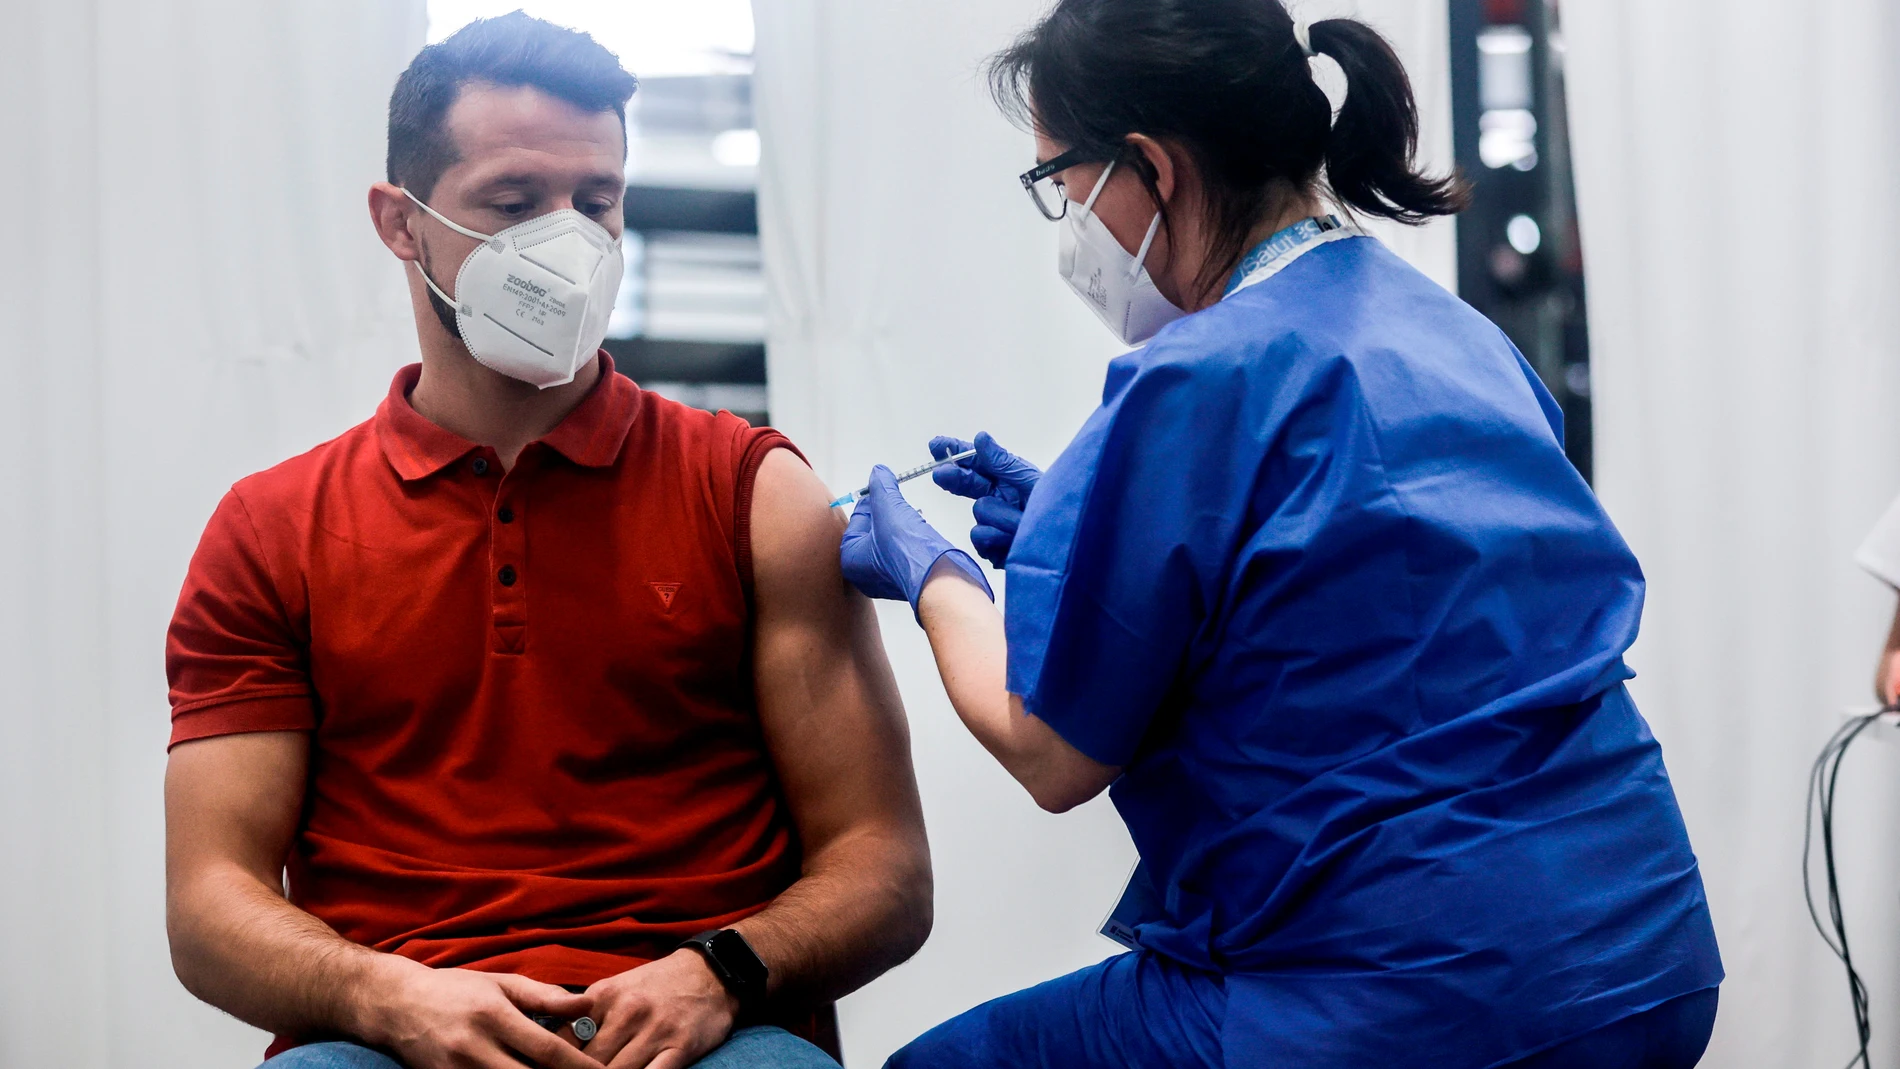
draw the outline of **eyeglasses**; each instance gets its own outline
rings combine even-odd
[[[1100,154],[1079,148],[1071,150],[1035,167],[1019,176],[1019,180],[1044,217],[1052,222],[1065,218],[1070,202],[1063,181],[1057,176],[1066,169],[1085,163],[1100,162]]]

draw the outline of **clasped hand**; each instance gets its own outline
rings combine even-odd
[[[600,1031],[585,1048],[588,1055],[610,1069],[685,1069],[721,1045],[731,1032],[738,1012],[738,1003],[697,951],[682,948],[661,959],[597,982],[586,990]]]
[[[364,1038],[395,1053],[409,1069],[518,1069],[523,1064],[555,1069],[686,1069],[725,1042],[737,1016],[738,1004],[696,951],[681,950],[650,964],[601,980],[579,995],[520,976],[455,969],[431,969],[397,958],[387,965],[402,972],[372,1013],[377,1023]],[[532,1013],[571,1019],[589,1015],[598,1023],[598,1032],[583,1051],[565,1028],[559,1036],[532,1022]]]

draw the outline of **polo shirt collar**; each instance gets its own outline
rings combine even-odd
[[[540,441],[577,465],[590,468],[610,467],[617,461],[640,406],[641,391],[631,380],[617,373],[613,359],[603,350],[599,353],[600,373],[598,381],[578,407]]]
[[[639,407],[641,390],[617,371],[611,357],[603,351],[599,356],[601,373],[597,382],[580,404],[552,431],[539,441],[576,465],[601,469],[616,463]],[[436,425],[415,411],[409,396],[422,375],[420,363],[399,370],[375,418],[378,441],[387,460],[404,481],[415,481],[432,475],[480,448],[477,444]]]

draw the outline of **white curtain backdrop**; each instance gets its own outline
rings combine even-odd
[[[1651,577],[1644,635],[1633,655],[1636,697],[1661,738],[1704,872],[1729,974],[1709,1066],[1719,1069],[1839,1069],[1853,1044],[1845,981],[1806,919],[1799,878],[1803,789],[1808,766],[1847,706],[1869,703],[1872,666],[1894,598],[1849,563],[1854,546],[1900,485],[1899,252],[1900,84],[1896,84],[1896,9],[1890,0],[1598,0],[1564,5],[1581,218],[1587,256],[1600,492]],[[1900,1054],[1894,789],[1900,745],[1887,731],[1847,763],[1840,815],[1846,906],[1860,961],[1871,982],[1879,1066]]]
[[[757,3],[757,108],[764,149],[761,182],[772,414],[835,489],[851,489],[878,462],[901,466],[922,460],[931,435],[989,430],[1008,446],[1044,464],[1055,457],[1099,399],[1106,361],[1121,350],[1054,274],[1057,232],[1034,211],[1014,177],[1033,163],[1033,142],[996,114],[981,76],[982,61],[1028,26],[1046,6],[1038,0],[969,0],[956,4],[891,3],[887,0],[765,0]],[[1133,864],[1133,847],[1105,798],[1061,818],[1044,815],[969,736],[947,704],[921,634],[901,605],[881,618],[909,712],[937,872],[936,933],[916,959],[845,1002],[841,1017],[848,1063],[867,1067],[930,1026],[984,1000],[1099,960],[1118,948],[1094,934]],[[1388,32],[1407,59],[1421,92],[1427,156],[1448,167],[1450,152],[1445,0],[1300,4],[1306,18],[1358,11]],[[1455,274],[1451,226],[1400,235],[1394,245],[1447,284]],[[908,495],[945,532],[961,540],[970,524],[967,506],[920,480]]]
[[[393,78],[424,39],[422,0],[64,0],[0,2],[0,143],[8,146],[0,183],[12,235],[0,268],[0,545],[8,576],[0,620],[0,1068],[240,1069],[257,1063],[265,1037],[194,1001],[172,977],[163,925],[160,787],[169,725],[161,647],[187,560],[218,497],[237,478],[308,448],[367,416],[414,344],[402,274],[372,233],[363,197],[381,173],[383,116]]]

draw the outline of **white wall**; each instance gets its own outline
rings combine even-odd
[[[1806,921],[1799,878],[1803,790],[1808,767],[1845,706],[1870,702],[1872,668],[1894,597],[1850,565],[1852,549],[1900,484],[1900,367],[1894,356],[1900,329],[1900,93],[1895,92],[1896,10],[1890,0],[1593,0],[1563,8],[1570,48],[1570,97],[1590,295],[1599,492],[1646,567],[1651,591],[1632,689],[1662,742],[1704,873],[1729,978],[1708,1065],[1717,1069],[1839,1069],[1853,1044],[1844,977]],[[1847,762],[1840,817],[1847,912],[1872,987],[1877,1066],[1900,1056],[1894,783],[1900,771],[1900,743],[1890,731]]]
[[[771,0],[757,3],[759,124],[764,142],[761,207],[769,298],[770,386],[774,422],[791,434],[834,488],[858,486],[872,464],[921,461],[931,435],[989,430],[1008,446],[1044,463],[1054,458],[1099,399],[1106,362],[1121,350],[1054,274],[1057,233],[1031,206],[1015,178],[1034,162],[1033,142],[995,113],[981,76],[981,62],[1031,23],[1044,6],[1036,0],[981,0],[925,5],[873,0]],[[938,881],[936,933],[917,958],[844,1003],[842,1019],[848,1062],[867,1067],[933,1024],[984,1000],[1102,959],[1118,948],[1094,934],[1134,860],[1125,832],[1105,798],[1063,818],[1044,815],[956,722],[909,609],[895,605],[881,619],[910,714]],[[1450,150],[1443,0],[1367,0],[1358,5],[1412,57],[1426,110],[1427,145],[1445,161]],[[970,523],[967,505],[920,481],[908,495],[946,534],[963,539]],[[1406,239],[1405,250],[1440,279],[1455,274],[1449,224]],[[1356,7],[1313,2],[1308,15]]]
[[[160,786],[169,724],[162,659],[164,634],[188,558],[215,502],[233,480],[313,445],[369,415],[396,367],[415,358],[403,277],[368,225],[364,191],[380,174],[387,91],[424,36],[422,0],[167,0],[7,2],[0,51],[0,140],[8,149],[0,187],[12,232],[0,269],[0,554],[8,571],[0,627],[0,1068],[239,1068],[257,1063],[265,1039],[190,998],[171,975],[163,928]]]

